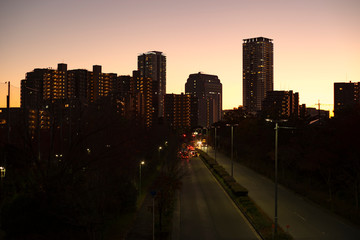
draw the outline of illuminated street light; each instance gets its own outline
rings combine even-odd
[[[4,167],[0,166],[0,177],[3,178],[5,177],[6,169]]]
[[[141,196],[141,173],[142,165],[146,164],[145,163],[145,161],[141,161],[139,165],[139,196]]]

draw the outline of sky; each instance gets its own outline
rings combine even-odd
[[[11,81],[11,107],[20,106],[20,81],[25,78],[26,73],[36,68],[57,68],[57,63],[68,63],[68,69],[85,69],[92,70],[92,65],[102,65],[102,72],[123,75],[131,75],[133,70],[137,70],[137,56],[148,51],[162,51],[167,58],[167,93],[184,93],[185,84],[189,74],[200,72],[217,75],[223,85],[223,109],[231,109],[242,104],[242,43],[245,38],[264,37],[273,39],[274,47],[274,90],[292,90],[299,93],[300,102],[312,108],[320,101],[322,109],[333,109],[333,82],[360,82],[360,0],[354,0],[210,0],[44,0],[0,0],[0,107],[6,107],[7,81]]]

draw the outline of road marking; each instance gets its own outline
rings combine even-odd
[[[305,218],[298,214],[299,213],[294,212],[294,214],[298,216],[300,218],[305,222],[307,220]]]

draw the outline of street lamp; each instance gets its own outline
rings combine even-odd
[[[225,126],[231,126],[231,175],[233,178],[233,128],[234,126],[238,126],[238,124],[228,124]]]
[[[142,165],[146,164],[145,163],[145,161],[141,161],[139,165],[139,196],[141,196],[141,173]]]
[[[216,148],[217,146],[216,145],[217,141],[216,143],[217,133],[217,128],[221,128],[218,126],[213,126],[211,127],[215,129],[214,147],[215,149],[215,162],[216,160],[217,151]]]
[[[274,127],[275,133],[275,205],[274,224],[274,234],[273,239],[276,239],[277,234],[278,216],[278,132],[279,128],[288,129],[296,129],[293,127],[281,127],[279,126],[279,122],[284,122],[288,121],[286,119],[278,120],[266,119],[266,121],[271,122],[275,122],[275,129]]]
[[[6,171],[5,167],[0,166],[0,178],[4,178],[5,176]]]

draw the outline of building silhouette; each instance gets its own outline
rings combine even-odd
[[[352,108],[356,105],[360,104],[360,82],[351,82],[347,83],[343,82],[337,82],[339,83],[334,83],[334,115],[336,116],[339,111]]]
[[[35,69],[31,72],[26,73],[26,77],[25,79],[21,81],[21,95],[20,104],[21,108],[30,108],[34,109],[42,103],[43,99],[43,90],[44,78],[44,74],[48,72],[48,69],[42,69],[39,68]]]
[[[138,70],[139,78],[143,81],[151,81],[151,91],[152,95],[151,103],[153,110],[153,119],[160,118],[164,117],[164,99],[166,92],[166,56],[163,55],[162,52],[156,51],[149,51],[151,52],[144,53],[138,56]]]
[[[266,96],[263,102],[262,107],[262,113],[268,118],[275,119],[279,119],[298,118],[300,113],[299,110],[299,93],[291,91],[269,91]]]
[[[32,71],[27,73],[25,79],[21,81],[21,108],[26,110],[27,117],[32,130],[37,127],[44,128],[48,128],[50,123],[50,111],[52,116],[61,112],[60,121],[65,118],[64,113],[71,114],[71,109],[87,106],[94,105],[99,109],[107,104],[111,104],[122,115],[147,127],[151,127],[155,121],[164,116],[164,98],[166,90],[166,57],[160,52],[149,52],[138,56],[138,70],[133,71],[133,76],[119,76],[115,73],[102,73],[102,65],[93,65],[92,72],[85,69],[78,69],[68,70],[66,63],[59,63],[57,69],[45,68],[37,68]]]
[[[262,103],[265,98],[268,91],[273,91],[273,46],[272,39],[261,37],[245,39],[243,41],[243,105],[248,112],[254,113],[260,111],[262,106]]]
[[[191,107],[192,111],[192,119],[197,119],[196,126],[208,127],[212,124],[221,120],[222,118],[222,85],[217,75],[204,74],[200,72],[195,74],[190,74],[185,85],[185,93],[193,96],[193,103]],[[192,124],[193,125],[195,124],[194,120]]]
[[[172,129],[173,129],[185,132],[191,128],[191,95],[182,93],[180,94],[166,94],[165,97],[165,109],[164,107],[165,113],[165,119]]]
[[[54,101],[69,99],[70,97],[70,92],[68,87],[69,87],[67,75],[67,65],[63,63],[59,63],[58,66],[57,70],[51,69],[45,72],[43,79],[43,98],[45,102],[56,102]]]
[[[118,91],[115,88],[117,80],[118,82],[117,75],[118,74],[112,73],[102,73],[102,67],[99,65],[94,65],[93,68],[93,72],[90,72],[88,80],[87,88],[88,100],[90,103],[94,102],[102,97],[110,96],[114,91]]]
[[[82,69],[76,69],[74,70],[68,70],[68,81],[69,95],[71,99],[78,99],[82,101],[87,101],[88,97],[87,86],[90,73],[88,70]]]
[[[82,69],[68,70],[66,63],[59,63],[57,69],[45,68],[42,69],[38,68],[26,74],[26,78],[21,81],[21,107],[24,111],[27,117],[30,131],[39,128],[50,128],[50,117],[58,124],[62,124],[64,120],[68,120],[71,114],[75,114],[73,110],[79,109],[80,105],[84,106],[93,103],[99,103],[103,100],[114,102],[117,108],[122,104],[114,99],[119,97],[120,88],[119,79],[115,73],[102,73],[100,65],[93,65],[93,72]]]
[[[152,126],[155,118],[154,112],[153,101],[153,85],[152,87],[153,82],[151,78],[142,76],[139,71],[133,71],[133,75],[130,86],[131,96],[129,100],[130,104],[129,108],[132,114],[131,118],[135,119],[148,128]]]

